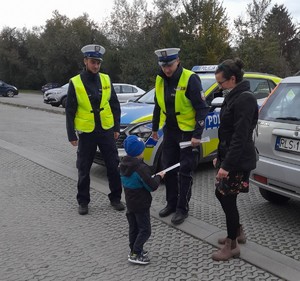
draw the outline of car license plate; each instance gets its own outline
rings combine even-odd
[[[277,150],[281,150],[295,152],[300,153],[300,140],[293,139],[282,137],[277,137],[275,145],[275,149]]]

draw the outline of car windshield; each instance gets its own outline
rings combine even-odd
[[[201,80],[203,91],[206,92],[215,82],[216,84],[216,81],[214,77],[204,77],[206,76],[202,74],[201,76],[201,74],[199,75]]]
[[[134,101],[140,103],[154,104],[154,96],[155,88],[151,89],[151,90],[147,92],[136,100]]]
[[[281,83],[277,89],[267,102],[263,107],[260,113],[260,119],[272,121],[287,122],[293,121],[299,124],[300,118],[300,83]]]
[[[155,87],[137,99],[134,101],[140,103],[154,104],[154,99]],[[204,93],[207,89],[208,89],[216,82],[215,78],[211,77],[205,77],[201,76],[201,80]]]

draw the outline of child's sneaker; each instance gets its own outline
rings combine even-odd
[[[148,258],[148,253],[150,252],[146,251],[142,251],[141,255],[143,256],[147,256]],[[128,258],[134,253],[130,252],[128,255]]]
[[[135,254],[131,254],[129,258],[128,259],[129,262],[137,264],[145,265],[150,263],[150,259],[145,255],[144,257],[143,252],[139,255]]]

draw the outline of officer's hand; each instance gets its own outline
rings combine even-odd
[[[120,134],[119,132],[114,132],[114,139],[117,140],[119,138]]]
[[[200,145],[200,139],[193,138],[192,137],[191,142],[192,147],[196,147]]]
[[[70,141],[70,143],[74,146],[78,146],[78,140],[74,140],[76,141]]]
[[[152,131],[152,137],[155,141],[159,141],[157,140],[159,139],[158,132],[156,132]]]

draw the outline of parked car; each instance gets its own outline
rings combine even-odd
[[[160,164],[162,136],[162,131],[158,132],[160,137],[157,143],[151,138],[152,126],[152,116],[154,105],[154,88],[136,100],[121,105],[121,131],[119,139],[117,141],[117,145],[120,159],[125,156],[125,151],[123,145],[124,139],[129,135],[134,134],[142,138],[146,145],[144,156],[144,161],[155,170],[159,169]],[[205,129],[202,138],[209,137],[210,141],[202,144],[199,149],[198,153],[195,153],[195,160],[199,162],[204,162],[212,160],[215,156],[218,143],[218,137],[217,130],[219,126],[219,108],[212,107],[206,118],[205,125]],[[256,90],[256,96],[261,97],[258,90],[262,89],[262,93],[268,95],[281,79],[281,78],[272,75],[259,73],[246,73],[245,78],[249,80],[251,85],[251,91]],[[214,98],[214,94],[218,89],[218,85],[215,79],[214,73],[216,66],[210,66],[209,70],[207,67],[202,68],[198,66],[197,72],[201,79],[203,88],[208,104],[211,105],[211,103]],[[97,151],[94,162],[98,164],[104,164],[104,162],[100,151]]]
[[[243,77],[250,82],[250,89],[254,94],[257,100],[259,106],[261,106],[271,92],[281,80],[281,78],[271,74],[255,72],[246,72]],[[192,71],[199,74],[201,78],[203,87],[204,89],[208,87],[208,91],[211,92],[213,89],[213,93],[216,89],[217,85],[215,81],[214,75],[211,73],[215,71],[216,66],[212,65],[206,65],[202,66],[193,66]],[[209,103],[213,99],[213,95],[208,95],[207,99]]]
[[[62,86],[62,87],[50,89],[45,92],[43,96],[44,102],[44,103],[49,104],[56,107],[62,105],[63,108],[65,108],[68,89],[69,83],[66,84]]]
[[[257,168],[251,173],[250,180],[254,185],[258,186],[261,194],[268,201],[279,204],[287,202],[291,198],[300,200],[300,183],[299,179],[300,171],[300,76],[294,76],[283,79],[266,101],[260,110],[257,131],[255,138],[255,144],[259,153],[259,159],[257,163]]]
[[[136,99],[145,93],[145,91],[138,87],[134,85],[121,83],[113,83],[113,86],[116,93],[118,97],[119,102],[122,103],[126,102],[130,100],[134,100]]]
[[[48,83],[42,86],[41,91],[44,93],[48,90],[50,89],[62,87],[61,86],[59,83],[51,82],[49,83]]]
[[[115,90],[118,97],[120,103],[122,103],[126,102],[131,99],[135,100],[143,94],[146,92],[134,85],[126,84],[113,84],[113,86]],[[65,108],[66,102],[66,98],[69,84],[67,83],[61,87],[48,90],[44,93],[44,102],[48,104],[50,104],[57,107],[61,105]]]
[[[18,89],[14,86],[6,83],[0,80],[0,95],[1,95],[5,97],[15,97],[13,96],[18,95]]]

